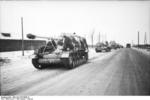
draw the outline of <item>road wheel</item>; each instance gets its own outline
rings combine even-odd
[[[85,54],[85,57],[86,61],[85,62],[89,61],[88,60],[88,54],[89,53]]]
[[[75,67],[77,66],[77,59],[74,59]]]
[[[98,51],[99,50],[95,50],[97,54]]]
[[[76,57],[75,63],[76,61],[76,66],[78,66],[78,59]]]
[[[80,64],[80,57],[78,60],[78,67]]]
[[[38,59],[32,59],[32,63],[34,67],[38,69],[42,69],[44,67],[38,63]]]
[[[82,58],[80,58],[79,63],[80,66],[82,63]]]
[[[87,62],[86,61],[86,57],[84,55],[83,57],[83,63]]]
[[[70,69],[74,68],[75,66],[75,62],[72,56],[69,56],[68,60],[68,64],[67,65],[69,66],[66,66]]]
[[[107,52],[111,51],[110,50],[110,48],[107,48]]]

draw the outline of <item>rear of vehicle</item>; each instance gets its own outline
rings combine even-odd
[[[126,44],[126,48],[131,48],[131,44],[127,43],[129,44]]]

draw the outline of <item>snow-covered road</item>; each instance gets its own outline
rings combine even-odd
[[[33,67],[31,63],[31,58],[27,57],[6,63],[1,66],[1,94],[4,95],[150,95],[150,56],[145,53],[141,53],[141,51],[133,49],[125,48],[123,49],[113,50],[110,52],[97,53],[92,49],[90,50],[89,55],[90,59],[89,59],[88,63],[82,65],[72,70],[68,70],[61,66],[51,66],[42,70],[38,70]]]

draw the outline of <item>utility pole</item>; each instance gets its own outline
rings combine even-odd
[[[92,47],[93,49],[93,40],[94,36],[93,38],[95,30],[94,28],[91,35],[91,37]]]
[[[138,32],[138,49],[139,47],[139,30]]]
[[[100,43],[100,31],[99,33],[99,37],[98,40],[99,38],[98,42]]]
[[[107,33],[105,33],[105,41],[107,41]]]
[[[23,17],[21,17],[21,24],[22,36],[22,56],[24,56],[24,40],[23,27]]]
[[[145,33],[144,42],[145,46],[147,44],[147,40],[146,31]]]
[[[150,43],[150,31],[149,33],[149,45]]]
[[[86,39],[86,34],[84,34],[84,38]]]

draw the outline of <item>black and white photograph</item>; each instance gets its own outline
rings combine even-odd
[[[25,96],[18,100],[35,100],[27,96],[96,96],[150,96],[150,0],[76,0],[26,0],[1,0],[0,3],[0,92],[2,100],[16,100],[17,96]]]

